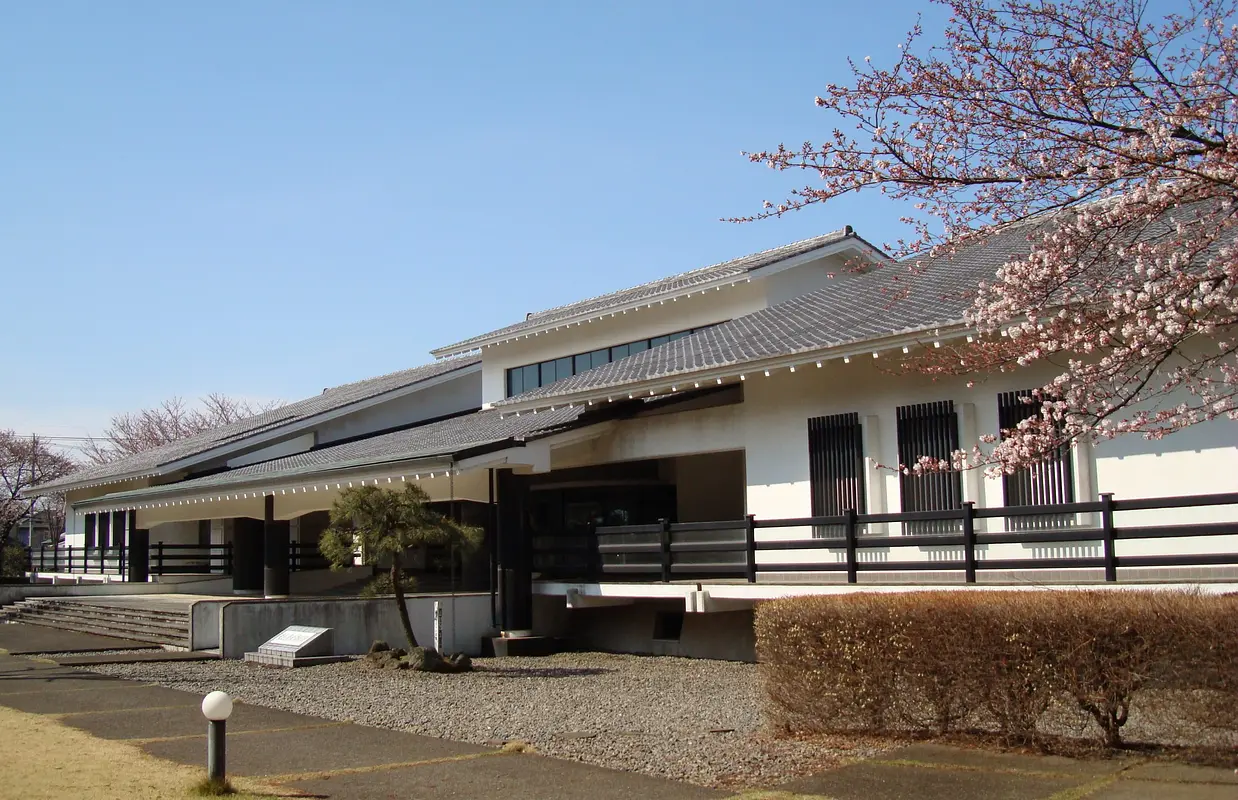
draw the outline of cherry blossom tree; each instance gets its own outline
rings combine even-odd
[[[63,498],[57,495],[27,494],[31,487],[63,477],[78,467],[72,460],[36,436],[21,436],[10,430],[0,429],[0,574],[13,573],[7,557],[12,535],[29,519],[44,517],[54,537],[63,529]]]
[[[909,235],[890,245],[903,273],[931,269],[933,260],[1014,230],[1026,239],[1026,248],[977,289],[967,321],[980,335],[969,343],[928,350],[906,366],[937,375],[991,373],[1051,363],[1056,374],[1032,395],[1041,412],[1003,435],[994,447],[956,454],[949,464],[924,459],[914,470],[987,464],[993,472],[1010,472],[1042,459],[1073,439],[1135,433],[1154,438],[1221,416],[1237,419],[1238,261],[1234,246],[1238,184],[1238,17],[1234,0],[1193,0],[1179,12],[1155,19],[1139,0],[1004,1],[944,0],[951,13],[942,45],[925,48],[919,24],[903,40],[891,67],[853,61],[848,85],[829,85],[815,103],[841,120],[825,142],[745,154],[777,170],[802,169],[814,174],[813,182],[749,219],[774,217],[861,190],[875,190],[906,204]]]
[[[104,464],[258,414],[273,410],[284,404],[279,401],[255,403],[213,392],[192,406],[180,397],[173,397],[156,407],[113,416],[102,437],[90,439],[81,451],[88,461],[95,464]]]

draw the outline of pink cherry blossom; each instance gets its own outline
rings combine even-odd
[[[850,86],[829,85],[816,103],[842,120],[825,142],[746,154],[776,170],[807,169],[816,181],[745,221],[782,215],[853,191],[876,189],[908,205],[912,237],[886,246],[915,273],[933,267],[928,258],[947,255],[995,234],[1017,232],[1027,240],[1026,252],[1004,263],[992,281],[979,286],[968,320],[979,334],[970,343],[932,348],[908,358],[904,367],[937,375],[969,375],[1052,365],[1054,376],[1030,398],[1040,412],[990,445],[903,467],[914,472],[986,465],[993,473],[1010,472],[1042,459],[1074,439],[1139,434],[1154,439],[1217,417],[1238,418],[1238,250],[1234,239],[1238,221],[1238,15],[1235,0],[1193,0],[1184,11],[1157,20],[1146,16],[1146,5],[1122,0],[1004,1],[944,0],[952,13],[943,45],[915,54],[922,30],[913,27],[890,68],[853,63]],[[912,279],[895,286],[895,296],[915,291]]]

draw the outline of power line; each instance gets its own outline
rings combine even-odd
[[[37,437],[38,439],[52,441],[72,441],[91,442],[95,441],[114,442],[119,440],[113,437],[73,436],[60,436],[36,434],[14,434],[20,438],[32,438]]]

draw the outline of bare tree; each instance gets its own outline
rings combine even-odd
[[[16,528],[33,516],[46,516],[52,526],[63,523],[63,499],[60,495],[24,494],[31,487],[63,477],[78,467],[71,459],[36,436],[19,436],[11,430],[0,430],[0,554],[8,549],[10,537]],[[53,537],[59,533],[58,527],[52,527]]]
[[[283,402],[253,403],[213,392],[193,406],[180,397],[173,397],[155,407],[113,416],[103,436],[91,439],[83,449],[83,455],[93,464],[103,464],[261,413],[278,408]]]

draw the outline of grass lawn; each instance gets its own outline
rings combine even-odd
[[[135,746],[117,741],[100,739],[79,730],[63,725],[50,716],[31,714],[0,707],[0,727],[10,745],[1,773],[3,778],[2,796],[32,800],[47,798],[88,797],[94,800],[158,800],[196,797],[191,788],[205,777],[205,770],[176,764],[149,756]],[[234,779],[233,784],[239,793],[229,796],[237,800],[277,797],[296,797],[297,793],[246,779]]]

